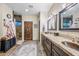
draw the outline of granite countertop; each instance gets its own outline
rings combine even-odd
[[[70,42],[74,43],[78,45],[79,45],[78,43],[74,42],[71,41],[73,40],[59,36],[54,36],[53,34],[49,34],[41,33],[50,40],[53,42],[51,43],[53,43],[62,49],[64,50],[62,51],[64,51],[68,54],[72,56],[74,55],[75,56],[79,56],[79,51],[76,50],[66,46],[61,43],[61,42],[66,41]]]

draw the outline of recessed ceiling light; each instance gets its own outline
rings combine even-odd
[[[25,9],[26,12],[30,11],[28,10],[30,9]]]

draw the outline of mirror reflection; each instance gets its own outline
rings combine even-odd
[[[62,11],[61,10],[60,17],[60,22],[61,20],[60,24],[61,22],[60,26],[61,24],[60,28],[63,29],[79,29],[79,4],[74,4],[73,6]]]
[[[57,25],[56,27],[57,21],[57,15],[53,15],[53,16],[49,18],[48,23],[48,30],[56,30]]]

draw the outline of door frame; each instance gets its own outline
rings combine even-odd
[[[32,40],[33,40],[33,21],[24,21],[24,24],[25,24],[25,22],[31,22],[32,23]],[[24,41],[25,41],[25,33],[24,33]],[[24,28],[24,32],[25,32],[25,28]],[[25,25],[24,25],[25,26]]]

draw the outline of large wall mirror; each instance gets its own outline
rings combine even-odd
[[[79,30],[79,4],[77,3],[73,3],[68,6],[63,10],[59,13],[59,29],[62,30]]]
[[[47,29],[50,30],[56,30],[57,28],[57,15],[52,15],[52,17],[50,17],[47,23]]]

